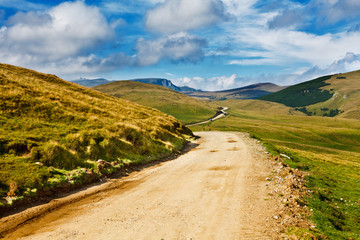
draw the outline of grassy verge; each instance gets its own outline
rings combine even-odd
[[[103,93],[67,82],[55,76],[40,73],[26,69],[0,63],[0,206],[10,204],[13,200],[25,198],[54,187],[80,184],[89,178],[98,177],[116,170],[127,164],[145,163],[152,160],[169,155],[173,152],[181,149],[187,137],[192,135],[191,131],[174,118],[157,110],[116,98]],[[104,160],[107,167],[99,167],[98,159]]]
[[[285,162],[295,168],[307,171],[311,173],[307,180],[307,187],[312,191],[305,201],[309,208],[314,210],[310,219],[316,224],[318,231],[332,239],[360,239],[360,233],[360,158],[360,122],[356,120],[340,119],[335,119],[320,117],[294,116],[284,115],[274,115],[264,112],[246,111],[230,106],[229,117],[203,125],[190,127],[193,131],[214,130],[248,132],[265,142],[269,149],[278,153],[284,153],[292,158]]]

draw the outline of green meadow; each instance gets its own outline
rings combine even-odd
[[[262,141],[271,153],[276,155],[283,153],[291,157],[291,160],[285,159],[286,163],[293,167],[311,173],[307,178],[307,187],[312,191],[304,201],[313,212],[311,219],[316,225],[318,231],[332,239],[360,239],[360,121],[352,119],[306,116],[284,105],[256,100],[214,102],[215,106],[229,106],[228,114],[226,118],[206,124],[190,127],[194,131],[210,131],[214,130],[247,132]],[[248,107],[253,105],[258,107]]]
[[[201,101],[170,89],[157,85],[131,81],[117,81],[93,87],[96,90],[117,97],[121,99],[125,99],[149,107],[155,108],[176,118],[183,123],[186,124],[202,121],[203,119],[207,119],[215,115],[216,111],[216,108],[203,101]]]

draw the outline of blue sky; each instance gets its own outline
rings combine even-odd
[[[81,77],[92,78],[103,77],[112,80],[152,77],[168,78],[178,85],[185,85],[206,90],[215,90],[233,88],[260,82],[272,82],[282,85],[288,85],[311,79],[326,74],[351,71],[360,69],[360,0],[153,0],[85,0],[73,1],[51,0],[0,0],[0,62],[34,69],[42,72],[55,74],[67,80],[73,80]]]

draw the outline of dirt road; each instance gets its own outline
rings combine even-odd
[[[216,116],[210,119],[203,121],[195,123],[188,124],[185,126],[191,126],[203,124],[213,121],[217,120],[226,116],[227,112],[224,111],[228,110],[228,107],[222,107]]]
[[[274,199],[269,198],[269,191],[265,178],[271,174],[272,166],[266,156],[264,148],[244,134],[228,132],[201,132],[196,134],[202,137],[196,141],[198,146],[186,154],[174,160],[144,170],[133,174],[121,180],[119,187],[101,194],[94,195],[72,204],[67,205],[48,214],[28,222],[14,232],[5,236],[5,239],[179,239],[277,239],[278,234],[276,224],[273,217],[276,213],[274,207]]]

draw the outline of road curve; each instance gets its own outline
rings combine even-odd
[[[206,123],[217,120],[226,116],[227,112],[224,111],[228,110],[228,107],[223,107],[218,111],[221,113],[212,118],[207,120],[195,123],[188,124],[185,126],[191,126],[198,125]]]
[[[86,198],[77,202],[63,207],[26,223],[15,231],[5,236],[4,239],[153,239],[277,239],[277,227],[272,217],[275,213],[273,200],[268,197],[269,190],[265,178],[270,175],[273,168],[262,146],[254,140],[242,133],[224,132],[199,132],[200,139],[195,142],[198,146],[191,151],[174,160],[134,173],[122,180],[123,184],[113,190]]]

